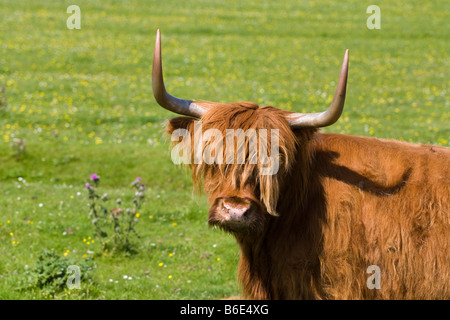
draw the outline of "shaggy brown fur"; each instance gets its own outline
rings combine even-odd
[[[225,134],[225,129],[279,129],[280,151],[280,170],[276,176],[259,176],[259,165],[242,164],[216,165],[193,165],[193,176],[196,183],[203,177],[204,188],[214,209],[217,199],[228,197],[248,199],[258,207],[249,232],[233,232],[241,248],[241,256],[238,273],[246,297],[253,299],[450,299],[450,183],[449,179],[450,150],[442,147],[410,144],[402,142],[334,134],[322,134],[313,129],[299,129],[293,132],[285,120],[287,112],[271,107],[262,107],[249,103],[222,105],[197,102],[211,109],[202,119],[203,129],[216,128]],[[369,265],[377,265],[381,271],[381,289],[368,289],[366,282],[369,275],[366,271]],[[193,119],[183,117],[171,119],[168,128],[169,133],[178,128],[186,128],[193,132]]]

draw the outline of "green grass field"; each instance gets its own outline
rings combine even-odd
[[[174,115],[156,105],[151,89],[151,68],[156,29],[161,28],[166,87],[178,97],[225,102],[250,101],[300,112],[323,111],[331,102],[345,49],[350,49],[350,66],[346,106],[339,122],[323,131],[449,146],[450,3],[443,1],[378,1],[381,12],[381,30],[369,30],[366,26],[368,1],[207,1],[203,0],[179,1],[110,0],[106,1],[58,1],[0,0],[0,86],[4,86],[0,108],[0,299],[218,299],[239,294],[236,272],[240,251],[233,237],[207,227],[208,204],[205,197],[194,195],[189,172],[171,163],[168,139],[164,134],[164,121]],[[129,184],[139,175],[147,185],[145,202],[140,210],[136,230],[142,238],[135,239],[138,254],[104,252],[89,215],[87,183],[94,172],[101,176],[100,193],[108,193],[112,206],[117,197],[130,204],[135,194]],[[96,264],[92,284],[49,294],[37,288],[19,289],[43,249],[52,249],[62,257],[76,261],[91,258]],[[81,10],[81,30],[69,30],[66,26],[67,6],[77,4]],[[26,153],[16,150],[18,139],[24,139]]]

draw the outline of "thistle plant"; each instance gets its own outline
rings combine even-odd
[[[91,175],[91,183],[85,184],[88,191],[89,205],[89,216],[92,222],[95,227],[96,235],[102,239],[103,251],[117,252],[136,253],[135,245],[132,241],[132,237],[141,238],[135,229],[138,219],[140,215],[139,211],[144,201],[146,186],[142,182],[140,177],[136,178],[131,185],[135,192],[131,207],[127,207],[120,198],[116,200],[117,207],[110,209],[107,208],[106,204],[109,200],[108,194],[104,193],[101,197],[98,190],[100,178],[97,174]]]

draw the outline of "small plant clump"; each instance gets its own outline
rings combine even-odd
[[[135,196],[132,201],[133,204],[129,207],[124,206],[120,198],[116,200],[117,206],[111,209],[106,208],[106,203],[109,199],[108,194],[104,193],[101,197],[98,192],[98,188],[100,181],[100,177],[96,174],[91,174],[91,183],[87,183],[85,187],[88,191],[89,205],[90,210],[89,215],[96,231],[96,235],[102,239],[103,252],[124,252],[130,254],[136,253],[136,244],[132,241],[132,237],[140,238],[139,234],[136,232],[135,227],[139,220],[138,219],[140,215],[139,211],[144,200],[146,187],[141,178],[137,177],[131,185],[135,190]]]
[[[20,289],[26,290],[35,289],[41,290],[48,295],[54,295],[62,291],[67,288],[71,290],[71,285],[77,285],[77,283],[92,284],[92,274],[96,267],[92,260],[90,258],[84,259],[80,262],[74,261],[66,257],[59,256],[55,251],[46,249],[41,252],[35,265],[33,268],[27,270],[24,275],[25,279],[21,283]]]

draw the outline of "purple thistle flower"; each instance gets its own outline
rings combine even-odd
[[[88,183],[85,185],[86,189],[90,189],[91,185]]]
[[[96,174],[95,173],[91,175],[91,180],[96,181],[97,181],[101,178]]]
[[[141,178],[139,177],[136,178],[137,181],[141,181]]]

